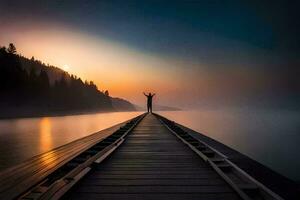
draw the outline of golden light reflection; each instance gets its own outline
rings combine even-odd
[[[51,129],[51,120],[50,122],[49,118],[45,117],[46,118],[42,118],[40,122],[40,133],[39,131],[40,139],[40,148],[41,152],[44,152],[50,150],[53,146],[53,141]]]

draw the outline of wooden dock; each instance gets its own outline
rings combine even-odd
[[[132,132],[127,138],[123,145],[107,160],[86,177],[71,193],[66,199],[166,199],[168,198],[175,199],[238,199],[238,195],[233,190],[210,166],[202,160],[192,151],[172,134],[154,115],[147,115]]]
[[[144,114],[119,125],[108,129],[101,133],[97,133],[54,150],[56,155],[48,151],[48,158],[42,155],[20,165],[0,173],[0,199],[93,199],[205,199],[242,199],[246,200],[257,199],[282,199],[281,197],[230,161],[228,157],[207,143],[198,139],[170,120],[154,114]]]

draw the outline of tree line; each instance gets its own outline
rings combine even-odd
[[[70,111],[91,109],[104,110],[108,110],[113,109],[111,100],[108,91],[103,92],[99,91],[96,85],[92,81],[88,82],[87,81],[83,82],[80,78],[63,72],[51,82],[47,69],[49,72],[49,66],[33,58],[29,59],[17,54],[17,50],[14,44],[10,43],[8,47],[0,47],[0,107],[3,108],[5,107],[10,108],[25,107],[37,109],[53,111],[66,110]]]

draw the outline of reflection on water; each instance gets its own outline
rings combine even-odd
[[[50,117],[14,119],[0,120],[0,170],[16,164],[35,156],[48,151],[54,148],[99,131],[139,115],[142,112],[117,112],[113,113],[102,113],[81,115]],[[50,153],[45,155],[45,161],[50,157],[56,156]]]
[[[286,111],[240,110],[224,110],[179,111],[167,112],[158,112],[161,114],[224,143],[281,173],[291,178],[300,181],[300,176],[299,170],[300,166],[299,152],[300,134],[300,114],[297,112]],[[0,120],[0,169],[14,165],[32,157],[95,132],[107,128],[136,116],[141,112],[117,112],[115,113],[105,113],[69,116],[19,119]],[[55,157],[55,155],[47,154],[45,158]]]
[[[281,173],[295,180],[300,181],[300,174],[298,169],[300,168],[300,150],[299,146],[300,140],[300,113],[295,111],[269,110],[262,110],[230,109],[220,109],[218,110],[184,111],[164,112],[158,112],[161,114],[169,118],[174,120],[223,143],[239,151]]]
[[[42,152],[44,152],[50,149],[51,146],[52,148],[53,142],[53,141],[51,129],[51,122],[48,117],[45,117],[41,119],[39,125],[40,123],[40,129],[38,135],[39,133],[40,140],[39,144],[41,153]]]

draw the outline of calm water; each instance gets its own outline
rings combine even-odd
[[[141,112],[116,112],[114,113],[105,113],[82,115],[55,117],[29,118],[19,119],[0,120],[0,170],[21,162],[34,156],[50,150],[54,148],[91,134],[104,129],[136,116]]]
[[[278,172],[290,178],[300,182],[300,113],[291,111],[271,111],[255,110],[257,111],[230,109],[232,110],[220,110],[188,111],[158,112],[165,116],[219,141],[220,141],[233,148],[266,165]]]
[[[286,111],[264,111],[232,110],[213,110],[191,111],[158,112],[163,115],[226,144],[283,174],[295,180],[300,181],[300,176],[299,170],[300,166],[300,114],[296,112]],[[116,113],[106,113],[82,115],[57,117],[50,117],[19,119],[0,120],[0,170],[21,162],[35,155],[37,155],[72,141],[116,124],[138,115],[141,112],[118,112]]]

